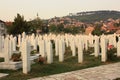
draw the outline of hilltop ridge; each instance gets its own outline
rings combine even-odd
[[[92,22],[99,21],[103,20],[104,21],[110,18],[115,19],[116,19],[120,18],[120,11],[116,11],[110,10],[112,11],[108,10],[103,10],[99,11],[91,11],[83,12],[73,13],[69,13],[69,15],[64,17],[67,17],[78,20],[82,22]]]

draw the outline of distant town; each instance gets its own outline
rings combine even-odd
[[[46,20],[44,20],[40,19],[39,15],[37,14],[36,18],[30,21],[28,21],[24,20],[24,16],[19,14],[18,13],[16,18],[15,16],[14,22],[8,21],[4,21],[0,20],[0,34],[4,35],[7,34],[20,34],[25,31],[25,32],[29,34],[34,33],[38,34],[51,33],[63,33],[78,34],[85,34],[87,35],[91,33],[92,34],[98,35],[102,34],[110,34],[115,33],[119,34],[120,32],[120,12],[118,11],[91,11],[89,12],[84,12],[74,13],[70,13],[69,15],[62,17],[56,17]],[[22,29],[22,30],[20,29],[21,27]],[[99,34],[98,33],[99,31]]]

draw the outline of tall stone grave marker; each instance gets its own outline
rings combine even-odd
[[[102,62],[106,62],[107,58],[107,43],[105,38],[103,37],[102,36],[101,43],[101,58]]]
[[[82,63],[83,61],[83,47],[82,42],[83,41],[79,40],[78,51],[78,63]]]
[[[57,39],[55,39],[55,56],[58,56],[59,54],[59,40]]]
[[[53,63],[53,52],[52,48],[52,44],[49,40],[48,45],[47,49],[48,47],[47,52],[47,63],[49,64]]]
[[[5,55],[4,54],[5,63],[9,63],[10,58],[9,53],[9,40],[6,36],[4,44],[4,53]]]
[[[63,48],[64,44],[62,40],[59,40],[59,61],[62,62],[64,61],[64,46]]]
[[[94,47],[95,51],[94,55],[95,53],[95,57],[98,57],[99,53],[100,53],[99,48],[100,48],[99,45],[99,37],[97,36],[95,36],[95,42]]]
[[[117,44],[117,57],[120,57],[120,39]]]
[[[31,68],[30,64],[31,66],[30,61],[30,46],[28,42],[27,41],[26,39],[23,43],[22,41],[22,56],[23,68],[23,72],[24,74],[28,74],[28,71],[29,73]]]

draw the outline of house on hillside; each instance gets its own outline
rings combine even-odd
[[[0,35],[5,35],[7,32],[6,25],[5,27],[5,22],[1,20],[0,21]]]
[[[120,27],[116,27],[114,26],[114,22],[107,22],[109,23],[104,23],[102,27],[101,26],[101,30],[105,31],[106,32],[117,32],[115,31],[120,30]]]

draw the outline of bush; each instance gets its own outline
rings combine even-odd
[[[111,48],[113,49],[108,49],[107,52],[107,57],[108,59],[106,60],[111,61],[115,61],[117,57],[115,54],[117,51],[117,49],[115,48]]]
[[[88,50],[84,50],[83,52],[87,54],[91,54],[94,53],[94,47],[88,47]]]
[[[39,56],[38,61],[40,64],[44,64],[46,61],[46,59],[40,55]]]
[[[13,53],[12,57],[11,58],[12,61],[16,62],[17,61],[21,61],[21,54],[19,53],[20,54]]]

